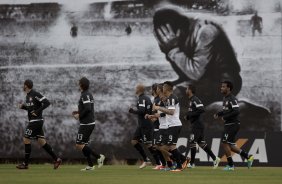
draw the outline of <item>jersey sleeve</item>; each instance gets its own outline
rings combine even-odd
[[[239,115],[240,111],[239,110],[239,106],[237,100],[234,98],[232,98],[229,102],[229,110],[223,115],[223,119],[227,119],[231,117]]]
[[[81,118],[85,117],[91,110],[91,99],[90,95],[86,94],[82,94],[81,97],[81,99],[80,99],[82,103],[82,105],[83,105],[81,109],[80,108],[79,117]]]
[[[191,109],[193,109],[192,111],[188,111],[187,118],[188,119],[190,119],[197,116],[201,116],[199,115],[204,112],[204,106],[202,102],[201,102],[199,98],[195,97],[192,101],[192,106],[195,106]]]
[[[36,109],[35,112],[37,114],[41,112],[49,106],[50,104],[49,100],[44,96],[41,94],[37,92],[36,92],[34,97],[37,101],[41,103],[41,104],[40,108]]]

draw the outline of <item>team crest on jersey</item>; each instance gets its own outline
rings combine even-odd
[[[190,102],[189,104],[190,108],[192,106],[192,102]]]
[[[31,98],[30,96],[29,101],[32,101],[32,97]]]
[[[149,105],[148,104],[147,109],[150,109],[151,106]]]

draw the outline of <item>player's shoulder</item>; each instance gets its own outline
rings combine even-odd
[[[32,90],[30,93],[31,95],[36,96],[42,96],[41,93],[35,90]]]
[[[87,90],[88,91],[84,91],[81,93],[81,97],[86,97],[89,96],[87,97],[93,98],[93,95]]]
[[[144,100],[150,100],[150,97],[148,95],[142,94],[144,95],[139,96],[139,99]]]
[[[234,96],[236,95],[230,94],[228,97],[229,100],[234,101],[236,100],[237,102],[237,98]]]

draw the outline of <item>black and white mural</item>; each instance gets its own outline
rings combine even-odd
[[[190,125],[182,116],[186,113],[187,97],[185,97],[185,89],[190,82],[197,86],[197,94],[203,101],[206,107],[205,124],[208,131],[217,132],[222,130],[222,125],[214,120],[211,115],[222,106],[222,97],[219,90],[220,81],[224,79],[232,80],[235,86],[234,93],[239,101],[241,113],[241,130],[259,132],[281,132],[282,50],[281,36],[282,32],[282,6],[279,0],[144,0],[121,0],[117,1],[95,0],[72,1],[68,0],[0,0],[0,11],[0,144],[0,158],[21,157],[23,153],[22,137],[28,120],[26,112],[17,109],[17,103],[24,101],[25,95],[22,90],[24,79],[32,79],[36,90],[45,95],[51,101],[51,106],[44,111],[46,138],[63,157],[68,158],[83,157],[74,148],[78,122],[72,118],[71,112],[77,109],[77,104],[80,94],[77,81],[84,76],[91,80],[91,91],[94,95],[95,101],[96,125],[91,144],[109,157],[120,159],[138,157],[134,150],[130,145],[130,140],[137,125],[137,118],[128,112],[129,107],[137,101],[133,90],[139,82],[149,87],[146,93],[150,94],[150,85],[172,80],[175,85],[175,92],[181,100],[181,117],[183,125],[182,137],[187,137]],[[167,36],[158,32],[159,27],[168,25]],[[45,153],[32,152],[34,157],[46,157]],[[210,27],[198,37],[202,25]]]

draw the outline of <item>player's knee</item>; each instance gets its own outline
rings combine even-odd
[[[31,143],[30,139],[24,137],[23,140],[24,144],[31,144]]]
[[[76,149],[78,150],[82,150],[84,146],[85,145],[80,144],[76,144]]]
[[[139,142],[136,140],[131,140],[131,143],[133,146],[137,144]]]
[[[161,145],[163,146],[159,146],[159,149],[162,151],[167,151],[168,149],[166,145]]]
[[[41,138],[40,138],[36,141],[42,146],[44,146],[46,144],[46,140]]]

